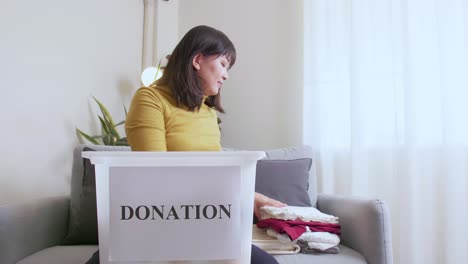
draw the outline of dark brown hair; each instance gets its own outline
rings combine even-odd
[[[157,85],[168,86],[171,90],[178,106],[183,106],[187,107],[189,111],[199,110],[202,104],[204,95],[202,87],[200,85],[196,71],[192,64],[194,57],[199,54],[206,56],[214,55],[221,56],[226,56],[229,61],[230,67],[234,65],[236,58],[236,51],[233,44],[223,32],[204,25],[195,27],[188,31],[175,48],[170,56],[162,77],[156,83]],[[210,96],[205,100],[205,104],[213,108],[222,113],[224,113],[220,100],[220,92],[216,95]]]

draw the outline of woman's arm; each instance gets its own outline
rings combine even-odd
[[[254,213],[257,218],[260,219],[260,209],[262,206],[266,206],[281,207],[287,206],[288,205],[274,199],[268,197],[262,194],[255,192],[254,201]]]
[[[126,120],[125,128],[126,127],[127,140],[133,151],[167,151],[165,133],[164,108],[161,100],[152,88],[143,87],[136,92],[132,100]]]

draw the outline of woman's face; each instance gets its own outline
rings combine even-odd
[[[205,96],[217,95],[222,86],[224,81],[228,78],[229,61],[226,56],[221,56],[215,55],[205,56],[200,54],[195,57],[193,61],[193,65],[196,71]]]

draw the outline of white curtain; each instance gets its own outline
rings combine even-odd
[[[391,212],[393,245],[396,264],[468,264],[468,0],[304,0],[304,74],[305,78],[303,128],[304,142],[316,149],[319,184],[319,192],[364,196],[382,199],[388,203]]]

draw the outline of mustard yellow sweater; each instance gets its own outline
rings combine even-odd
[[[191,112],[182,107],[177,107],[174,99],[169,89],[165,87],[142,87],[137,91],[132,100],[126,120],[125,126],[128,142],[133,151],[221,151],[220,138],[220,133],[217,122],[217,116],[216,111],[203,103],[199,111]]]

